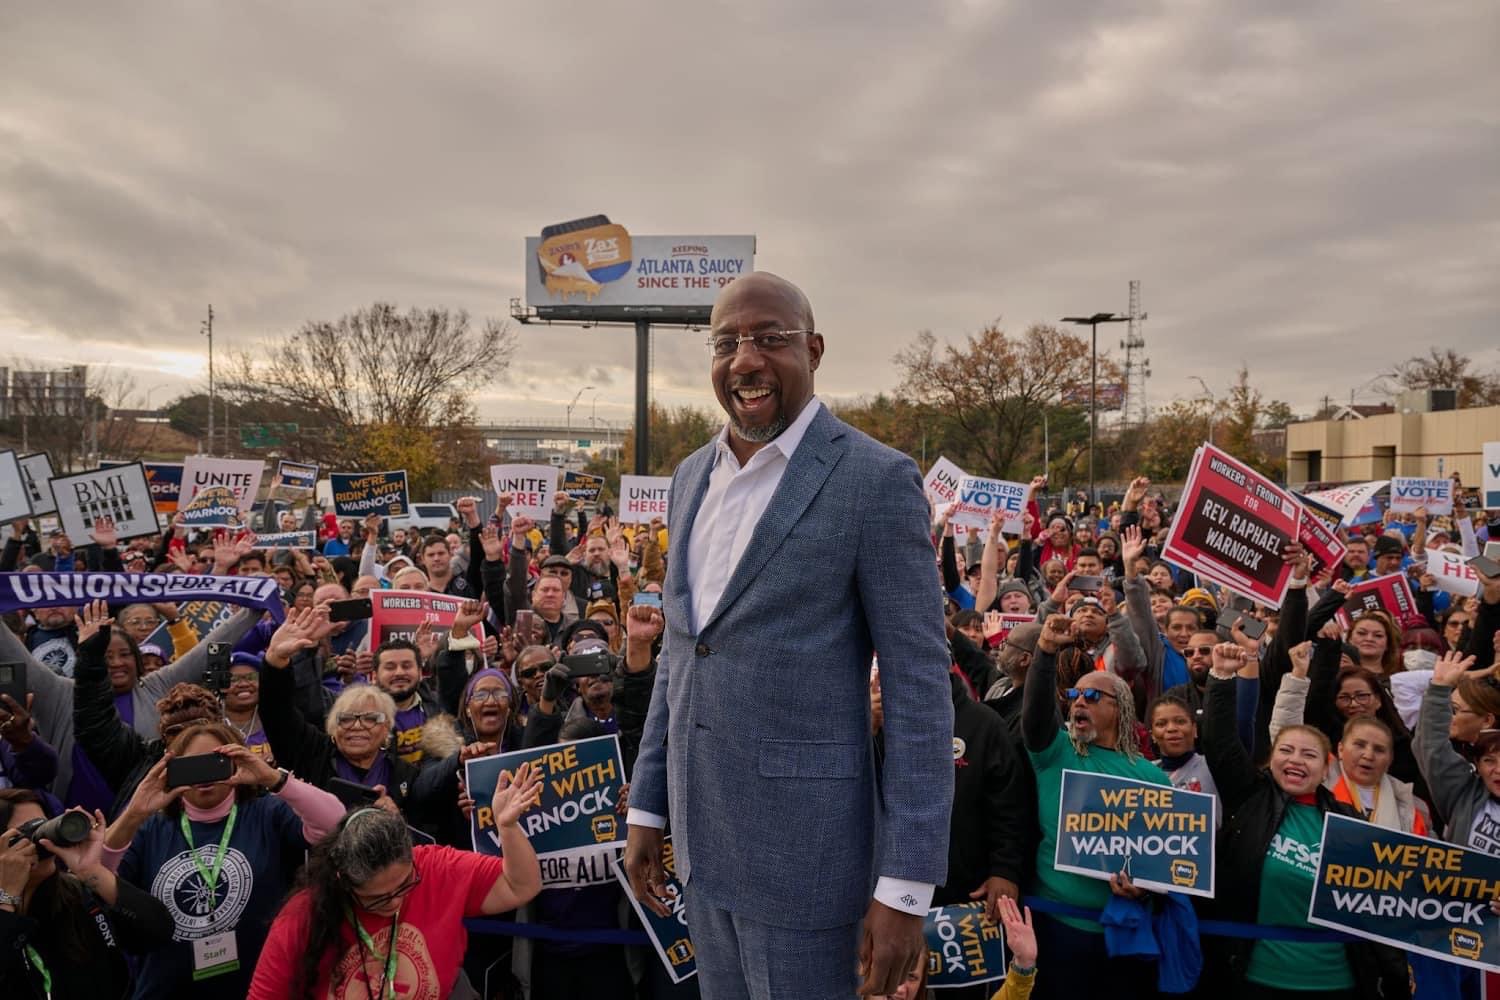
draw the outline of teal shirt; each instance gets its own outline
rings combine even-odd
[[[1320,854],[1323,813],[1313,806],[1290,802],[1268,850],[1261,876],[1257,920],[1259,924],[1314,929],[1307,919]],[[1356,984],[1343,944],[1317,944],[1280,941],[1259,941],[1254,945],[1246,978],[1260,985],[1288,990],[1325,991],[1352,989]]]
[[[1159,767],[1141,758],[1130,759],[1117,751],[1091,746],[1087,755],[1079,755],[1064,730],[1060,729],[1051,744],[1040,752],[1028,752],[1036,775],[1040,824],[1042,833],[1036,856],[1036,889],[1043,898],[1096,910],[1104,909],[1111,895],[1107,881],[1055,870],[1055,862],[1063,770],[1074,770],[1129,778],[1169,786],[1170,780]],[[1067,917],[1055,917],[1076,929],[1102,934],[1102,929],[1096,921]]]

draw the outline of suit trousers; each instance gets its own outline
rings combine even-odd
[[[752,921],[711,905],[696,905],[689,887],[685,902],[702,1000],[852,1000],[858,987],[857,968],[861,922],[822,930],[782,928]]]

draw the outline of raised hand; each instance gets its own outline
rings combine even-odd
[[[1144,555],[1146,547],[1146,541],[1139,526],[1132,524],[1123,528],[1121,532],[1121,557],[1125,570],[1126,575],[1131,577],[1135,575],[1135,563]]]
[[[1450,651],[1437,661],[1433,669],[1432,684],[1453,687],[1466,676],[1477,678],[1488,677],[1495,672],[1497,663],[1482,670],[1469,672],[1476,659],[1474,655],[1465,656],[1462,652]]]
[[[1006,943],[1016,966],[1025,969],[1035,969],[1037,956],[1037,944],[1029,907],[1024,908],[1024,915],[1014,899],[1004,895],[999,901],[999,921],[1002,926]]]
[[[523,547],[525,540],[534,526],[533,521],[525,515],[517,515],[511,522],[512,547]]]
[[[1133,478],[1128,487],[1122,502],[1122,510],[1127,511],[1135,510],[1145,496],[1150,484],[1150,480],[1143,476]]]
[[[480,541],[487,562],[499,562],[503,560],[504,543],[500,536],[499,530],[495,525],[491,524],[482,528],[480,532]]]
[[[625,621],[627,641],[642,642],[652,642],[664,630],[664,619],[660,609],[647,605],[633,605],[626,612]]]
[[[463,602],[452,623],[451,632],[454,637],[462,637],[470,635],[474,627],[484,619],[487,611],[487,602],[483,599],[478,601],[468,600]]]
[[[413,637],[414,644],[417,646],[422,663],[426,663],[436,653],[439,643],[438,637],[434,634],[431,621],[424,621],[418,625]]]
[[[193,569],[193,565],[192,556],[184,549],[169,549],[167,558],[178,571],[182,573],[191,573]]]
[[[462,497],[455,503],[455,507],[466,527],[471,530],[479,526],[480,522],[478,510],[478,500],[474,497]]]
[[[106,516],[96,519],[89,533],[92,540],[102,548],[112,548],[117,545],[118,537],[116,526],[113,518]]]
[[[1313,645],[1310,640],[1295,645],[1287,651],[1292,664],[1291,675],[1301,678],[1306,678],[1309,670]]]
[[[1237,673],[1246,667],[1248,659],[1246,651],[1240,646],[1233,642],[1222,642],[1216,644],[1213,648],[1211,656],[1211,671],[1216,674]]]
[[[1072,640],[1071,625],[1070,619],[1065,615],[1053,614],[1048,616],[1044,624],[1042,633],[1038,636],[1037,647],[1045,652],[1054,654],[1064,646],[1070,644]]]
[[[328,606],[321,605],[305,609],[289,608],[285,620],[272,636],[265,650],[264,661],[266,665],[278,669],[288,666],[293,656],[301,650],[313,647],[327,634],[328,622]]]
[[[497,829],[515,826],[523,814],[540,801],[542,786],[541,772],[529,761],[519,766],[512,775],[501,772],[491,804],[493,816]]]
[[[95,600],[82,606],[80,615],[75,615],[74,619],[77,632],[76,645],[81,646],[100,631],[113,625],[115,620],[109,613],[108,604],[102,600]]]

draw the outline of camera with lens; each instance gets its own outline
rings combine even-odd
[[[30,839],[37,847],[39,857],[47,857],[50,853],[40,843],[44,839],[61,846],[71,846],[84,842],[89,836],[92,824],[87,815],[79,812],[66,812],[49,819],[36,818],[17,827],[17,834],[11,838],[8,846],[13,846],[22,839]]]

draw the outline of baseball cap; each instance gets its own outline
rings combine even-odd
[[[1208,591],[1201,588],[1191,588],[1182,595],[1181,604],[1192,606],[1205,606],[1212,609],[1217,610],[1218,606],[1216,601]]]
[[[571,572],[573,568],[573,564],[564,556],[559,554],[554,554],[547,557],[542,561],[541,566],[543,569],[552,568],[560,568],[565,569]]]
[[[1083,597],[1075,603],[1069,612],[1070,617],[1083,608],[1090,607],[1103,613],[1102,603],[1096,597]]]
[[[1388,534],[1382,534],[1377,539],[1374,546],[1374,555],[1378,557],[1382,555],[1404,555],[1405,548],[1401,541]]]
[[[1043,625],[1033,622],[1028,622],[1014,627],[1005,638],[1003,645],[1011,646],[1025,652],[1035,653],[1037,642],[1043,630]]]

